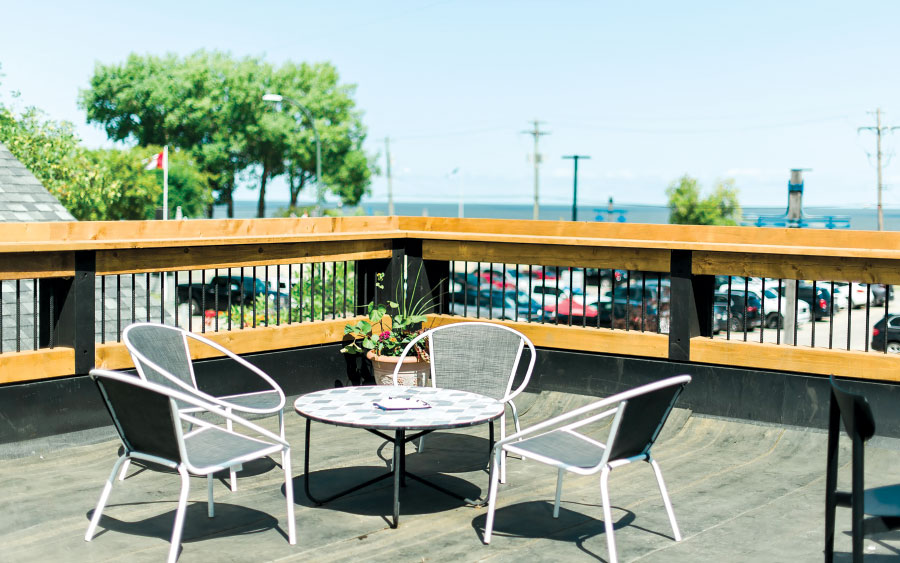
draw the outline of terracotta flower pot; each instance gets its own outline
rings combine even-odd
[[[398,385],[415,386],[424,384],[430,375],[429,363],[421,360],[415,356],[409,356],[403,359],[403,365],[398,373]],[[388,356],[378,356],[371,350],[365,355],[371,361],[373,368],[373,373],[376,383],[382,385],[393,385],[392,375],[400,358]]]

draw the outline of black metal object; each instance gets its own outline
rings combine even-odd
[[[669,360],[686,361],[690,359],[690,339],[695,336],[711,336],[713,327],[714,276],[704,275],[693,275],[692,270],[692,252],[685,250],[672,250],[670,270],[671,274],[669,338]]]

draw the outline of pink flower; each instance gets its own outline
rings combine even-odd
[[[383,331],[379,336],[379,340],[380,340],[384,341],[389,339],[391,335],[390,331]]]

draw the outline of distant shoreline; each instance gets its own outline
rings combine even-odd
[[[578,205],[578,220],[592,222],[598,219],[604,222],[610,219],[615,222],[621,218],[630,223],[668,224],[669,207],[659,205],[637,204],[614,204],[614,209],[624,211],[608,214],[606,205]],[[473,203],[464,205],[464,216],[469,218],[532,219],[533,206],[529,204],[505,204]],[[876,210],[871,208],[807,207],[803,210],[810,215],[839,215],[850,217],[851,230],[877,230]],[[395,202],[394,209],[396,215],[413,216],[458,217],[458,203],[421,203]],[[540,207],[540,220],[572,220],[572,206],[547,204]],[[257,201],[235,200],[235,218],[252,218],[256,216]],[[884,208],[885,230],[900,231],[900,208]],[[364,202],[357,207],[366,215],[387,215],[387,201],[375,202]],[[784,213],[785,207],[747,207],[742,209],[745,215],[778,215]],[[288,205],[288,201],[266,201],[266,217],[278,216]],[[215,206],[214,218],[226,218],[226,206]],[[312,202],[301,202],[301,206],[310,206]]]

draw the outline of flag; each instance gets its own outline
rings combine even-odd
[[[165,150],[159,153],[154,155],[148,159],[143,162],[145,170],[167,169],[167,162],[165,156]]]

